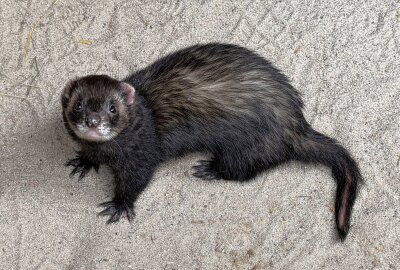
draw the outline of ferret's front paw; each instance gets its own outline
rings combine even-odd
[[[207,180],[211,180],[218,179],[219,177],[218,172],[216,172],[212,165],[213,160],[200,160],[197,165],[196,165],[191,168],[195,170],[195,173],[194,171],[193,176]]]
[[[70,177],[72,177],[76,174],[79,173],[79,180],[83,179],[92,168],[93,167],[98,173],[99,165],[94,164],[81,156],[80,152],[77,152],[77,157],[68,161],[65,165],[74,167],[70,174]]]
[[[117,222],[119,221],[121,217],[126,217],[130,223],[133,218],[134,218],[134,213],[132,207],[125,203],[120,203],[114,201],[110,201],[99,204],[98,206],[101,207],[106,208],[97,215],[100,216],[109,216],[109,218],[106,223],[108,224]]]

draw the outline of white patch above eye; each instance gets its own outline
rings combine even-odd
[[[113,94],[114,100],[118,101],[116,102],[124,103],[124,101],[123,97],[119,94],[114,94],[114,96]]]

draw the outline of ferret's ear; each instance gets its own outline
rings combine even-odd
[[[121,90],[124,95],[126,102],[127,105],[129,106],[133,104],[135,100],[135,88],[131,85],[127,83],[123,82],[120,83],[121,87]]]
[[[65,109],[66,108],[73,93],[77,86],[77,79],[76,79],[68,82],[66,86],[64,87],[62,95],[62,105]]]

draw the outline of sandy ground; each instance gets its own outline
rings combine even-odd
[[[288,1],[179,1],[32,1],[0,0],[0,206],[0,269],[400,269],[400,213],[399,209],[400,149],[400,54],[400,1]],[[221,181],[205,182],[191,176],[191,166],[202,156],[196,155],[166,163],[158,170],[151,185],[137,201],[136,218],[132,224],[125,221],[109,226],[105,226],[105,219],[96,217],[98,203],[111,198],[112,188],[110,173],[103,167],[98,174],[92,173],[81,182],[68,178],[69,170],[62,165],[78,149],[64,130],[59,99],[62,88],[69,79],[90,73],[104,73],[121,78],[167,53],[187,45],[210,41],[229,42],[249,47],[269,59],[289,76],[296,88],[304,95],[306,117],[316,129],[337,139],[352,152],[360,166],[366,181],[355,206],[351,231],[345,243],[336,242],[332,209],[335,189],[334,182],[327,168],[291,162],[261,175],[251,182],[242,184]]]

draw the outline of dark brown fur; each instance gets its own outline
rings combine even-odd
[[[160,67],[157,63],[146,70],[142,79],[148,84],[143,94],[149,101],[152,107],[159,131],[163,132],[180,122],[186,121],[188,114],[195,117],[204,117],[209,119],[224,118],[227,114],[238,115],[247,115],[251,117],[259,117],[251,107],[256,98],[262,107],[270,111],[278,123],[291,125],[297,120],[302,106],[302,102],[297,92],[285,82],[286,78],[278,72],[272,74],[264,70],[254,69],[248,66],[243,66],[242,59],[237,59],[237,54],[243,53],[254,56],[250,51],[243,52],[238,48],[221,48],[216,55],[212,50],[206,51],[202,46],[192,47],[189,54],[184,51],[178,52],[162,64],[166,66]],[[265,60],[261,58],[247,64],[255,66]],[[282,91],[282,87],[288,88],[288,91]],[[264,91],[267,86],[269,91]]]
[[[300,96],[283,75],[266,60],[253,52],[238,46],[215,43],[190,47],[166,56],[148,67],[133,74],[121,82],[103,75],[84,77],[74,81],[66,87],[63,98],[64,116],[67,128],[71,134],[82,146],[82,152],[68,164],[75,167],[73,173],[81,172],[81,178],[93,167],[105,164],[111,168],[115,178],[116,187],[114,200],[102,205],[106,208],[101,214],[110,216],[110,223],[119,220],[121,214],[131,218],[133,205],[138,195],[144,190],[158,164],[162,161],[194,151],[212,153],[212,159],[199,162],[195,168],[195,176],[206,179],[222,179],[244,181],[251,179],[260,172],[292,159],[315,163],[321,163],[330,167],[338,184],[336,200],[336,222],[340,238],[345,239],[349,229],[351,211],[355,200],[358,182],[362,179],[356,163],[347,151],[334,140],[314,131],[304,118],[302,111],[303,105]],[[121,117],[111,127],[119,133],[109,141],[91,142],[77,137],[73,130],[77,124],[89,117],[89,122],[98,119],[98,115],[111,115],[104,118]],[[109,108],[105,101],[119,95],[117,113],[103,112]],[[74,111],[76,99],[87,99],[86,113]],[[127,94],[135,87],[134,94]]]

